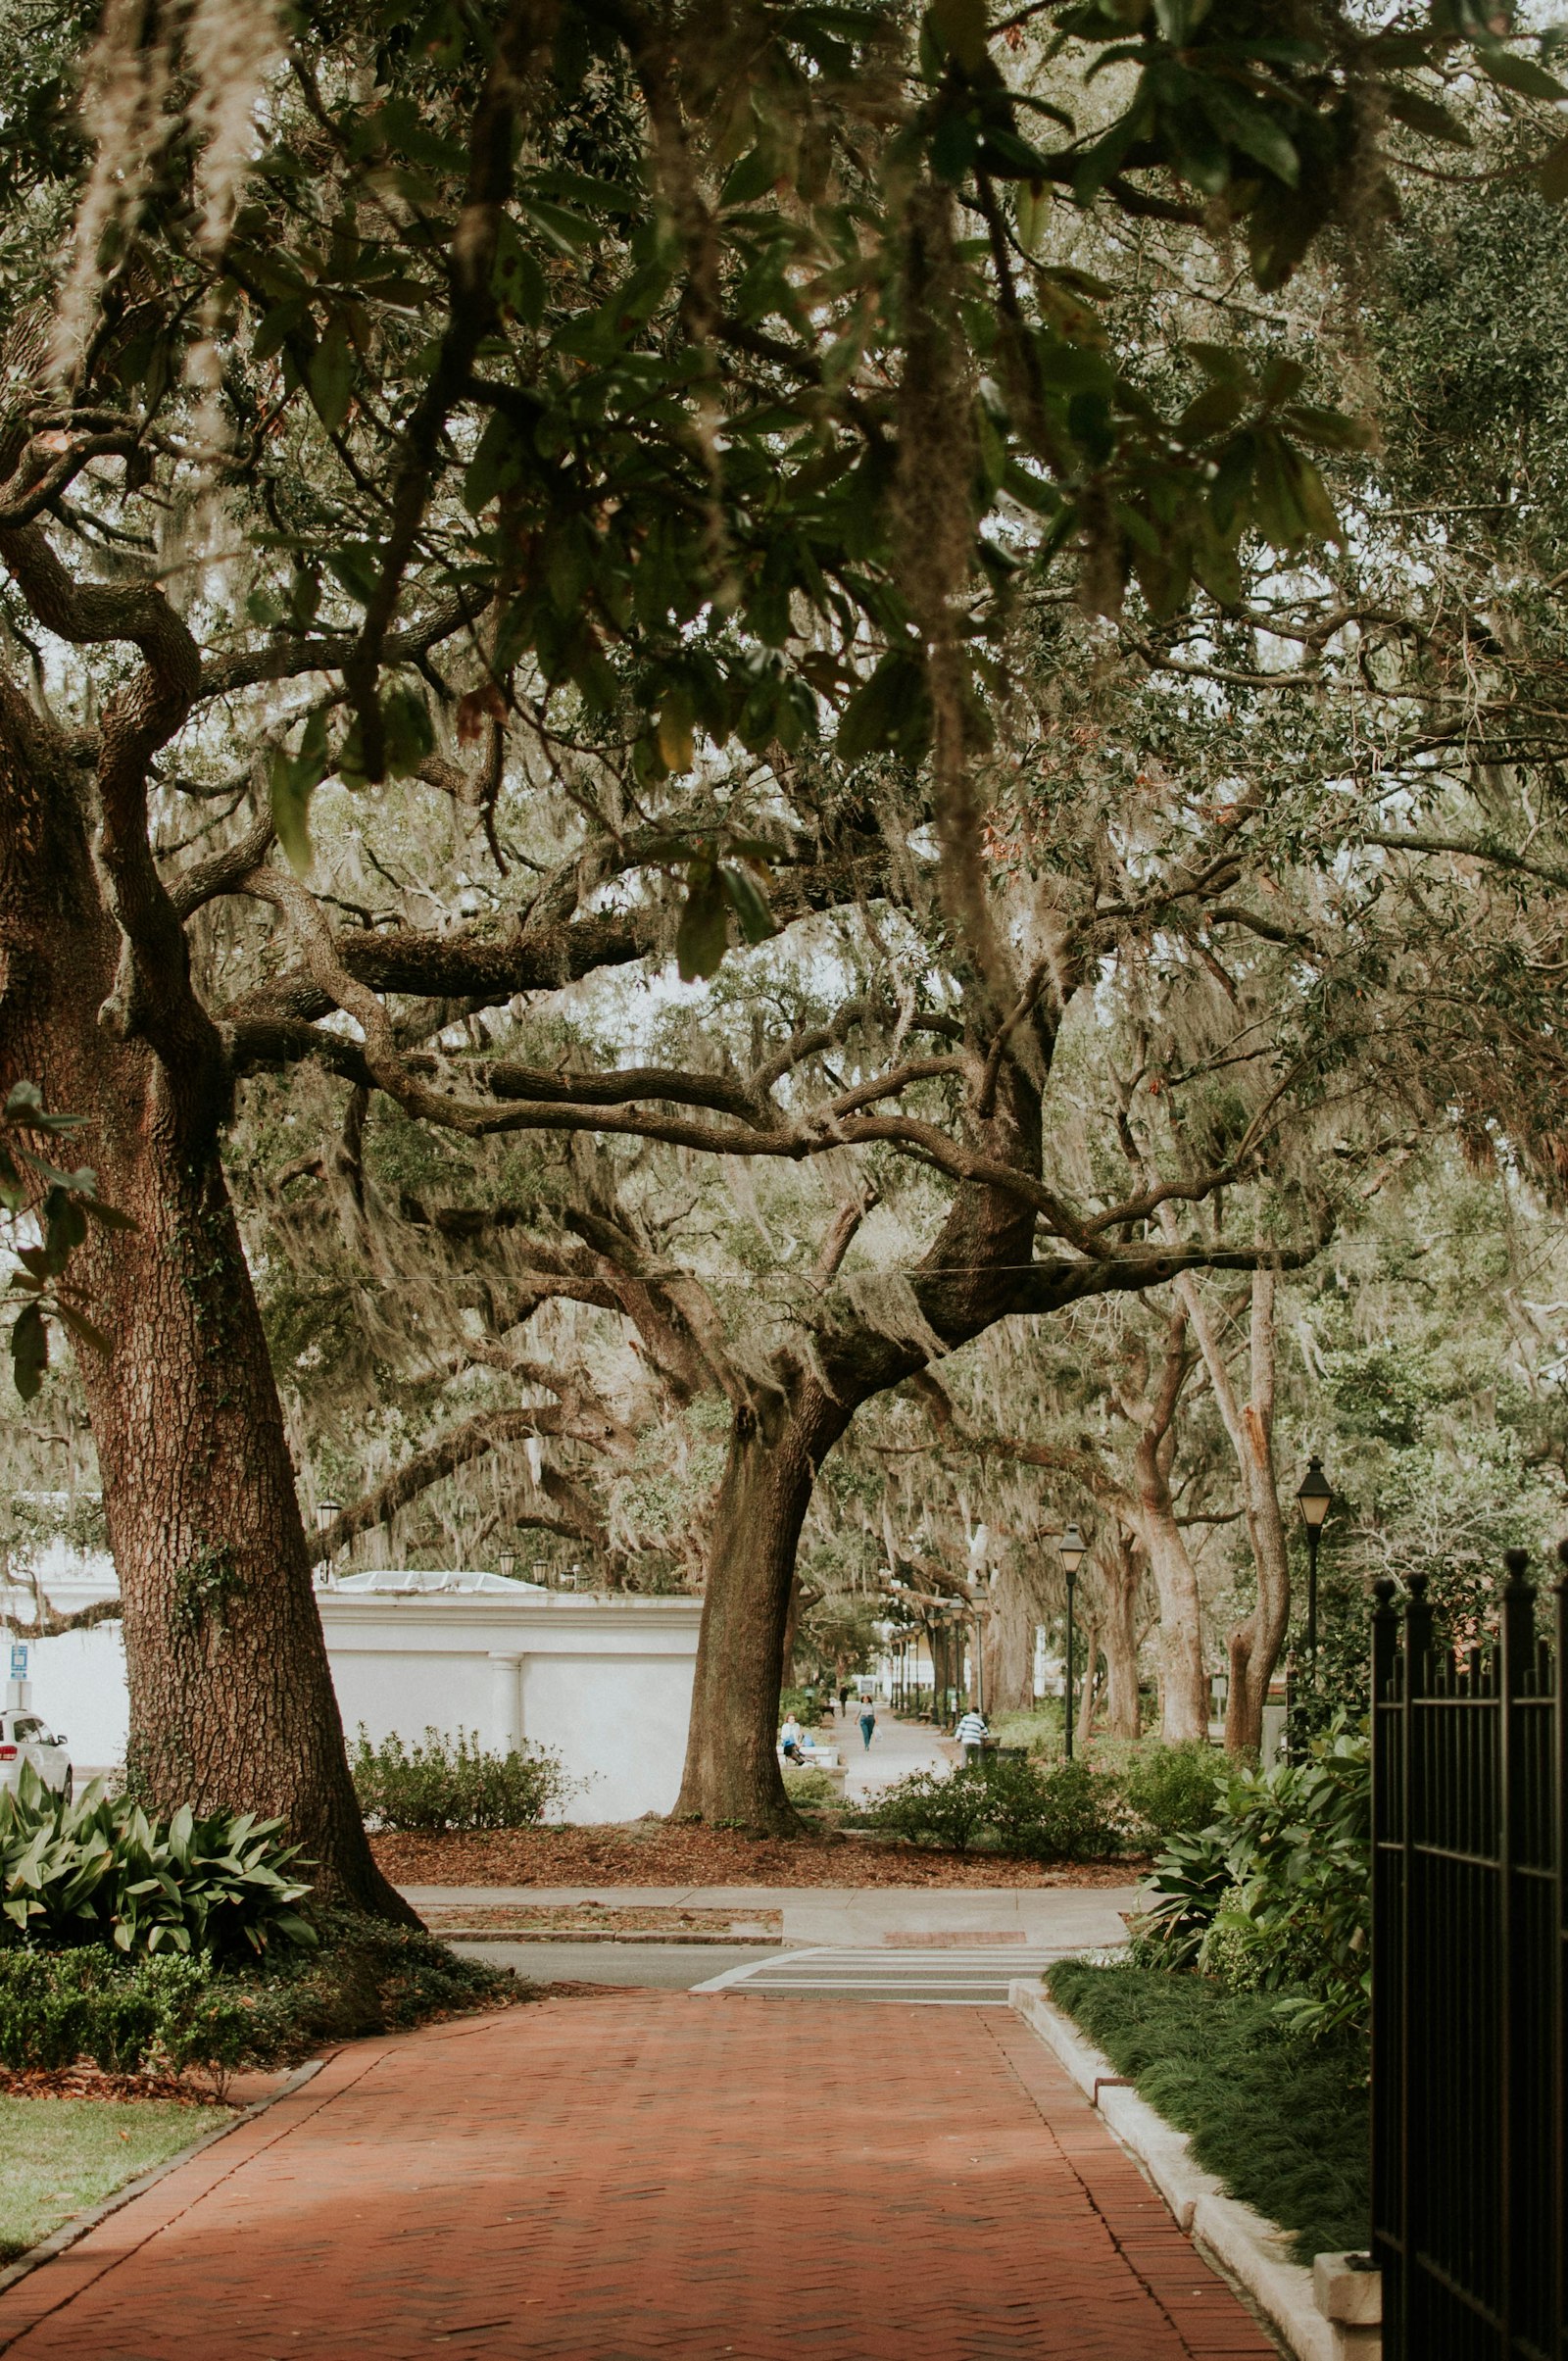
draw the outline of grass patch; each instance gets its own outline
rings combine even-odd
[[[1276,1994],[1228,1994],[1207,1978],[1120,1966],[1097,1967],[1066,1960],[1050,1969],[1045,1982],[1054,2001],[1076,2021],[1147,2101],[1191,2139],[1195,2156],[1228,2190],[1290,2233],[1296,2259],[1307,2263],[1316,2252],[1365,2248],[1370,2230],[1367,2051],[1361,2035],[1345,2029],[1314,2041],[1290,2036],[1276,2019]]]
[[[112,2101],[0,2096],[0,2263],[10,2262],[80,2211],[98,2204],[131,2180],[195,2142],[218,2124],[233,2120],[231,2110],[153,2100]]]

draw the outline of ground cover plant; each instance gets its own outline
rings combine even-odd
[[[461,1958],[421,1930],[395,1927],[359,1913],[321,1911],[316,1948],[272,1953],[264,1963],[226,1965],[203,1953],[122,1956],[102,1943],[64,1949],[0,1951],[0,2067],[50,2070],[86,2058],[109,2074],[194,2072],[220,2087],[232,2072],[303,2060],[323,2043],[409,2028],[432,2018],[526,1996],[529,1988],[480,1963]]]
[[[1050,1992],[1156,2110],[1191,2139],[1197,2160],[1221,2180],[1229,2192],[1289,2232],[1296,2258],[1365,2246],[1369,2228],[1369,2133],[1365,2044],[1353,2028],[1342,2026],[1313,2039],[1285,2026],[1267,1993],[1227,1992],[1213,1979],[1139,1967],[1065,1961],[1053,1966],[1046,1979]]]
[[[220,1810],[198,1818],[183,1805],[167,1820],[151,1816],[129,1796],[112,1796],[96,1782],[74,1801],[46,1789],[25,1763],[18,1787],[0,1795],[0,1943],[55,1946],[104,1943],[122,1953],[204,1952],[220,1958],[315,1944],[316,1930],[298,1906],[311,1888],[298,1873],[300,1847],[282,1842],[282,1822]]]
[[[102,2202],[124,2184],[174,2155],[230,2118],[224,2108],[162,2099],[109,2101],[90,2099],[41,2099],[0,2095],[0,2264],[11,2262],[76,2213]]]
[[[357,1795],[368,1824],[378,1828],[425,1832],[517,1828],[533,1825],[571,1793],[558,1757],[535,1747],[487,1750],[476,1736],[460,1729],[455,1736],[427,1727],[422,1740],[407,1746],[395,1733],[372,1746],[363,1724],[350,1761]]]

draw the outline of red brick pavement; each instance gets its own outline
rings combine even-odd
[[[635,1992],[549,2002],[340,2051],[311,2083],[161,2182],[0,2299],[0,2351],[24,2361],[337,2361],[453,2355],[479,2361],[1261,2361],[1275,2349],[1177,2231],[1166,2210],[1040,2043],[1008,2013]]]

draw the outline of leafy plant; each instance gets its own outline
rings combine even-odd
[[[799,1769],[786,1763],[783,1773],[785,1787],[792,1802],[805,1808],[831,1806],[840,1801],[840,1789],[828,1772],[818,1767],[810,1766]]]
[[[1225,1759],[1203,1741],[1174,1745],[1149,1743],[1132,1749],[1119,1777],[1128,1807],[1158,1838],[1170,1838],[1182,1832],[1201,1829],[1211,1819],[1227,1768]]]
[[[1284,1992],[1277,2009],[1286,2022],[1316,2033],[1364,2022],[1370,2006],[1370,1770],[1368,1742],[1341,1718],[1313,1744],[1307,1760],[1232,1773],[1209,1828],[1170,1846],[1154,1864],[1155,1900],[1135,1931],[1133,1956],[1143,1965],[1172,1968],[1200,1967],[1233,1990]]]
[[[167,1823],[153,1818],[127,1796],[112,1797],[95,1782],[74,1803],[44,1788],[29,1764],[24,1765],[17,1789],[0,1795],[0,1943],[53,1948],[99,1943],[124,1954],[205,1952],[220,1958],[262,1952],[270,1945],[310,1947],[317,1942],[316,1930],[296,1906],[311,1890],[293,1871],[301,1848],[281,1843],[282,1822],[223,1811],[198,1818],[184,1805]]]
[[[986,1836],[995,1850],[1021,1857],[1049,1860],[1109,1857],[1127,1848],[1128,1819],[1116,1782],[1080,1760],[1044,1767],[1033,1761],[991,1756],[947,1775],[919,1772],[892,1786],[866,1814],[866,1825],[962,1851]]]
[[[220,2078],[239,2068],[291,2061],[327,2041],[403,2029],[433,2017],[516,1996],[514,1980],[455,1954],[420,1929],[399,1928],[350,1912],[322,1911],[318,1950],[272,1953],[246,1966],[225,1966],[203,1952],[122,1955],[99,1943],[47,1952],[19,1947],[0,1952],[0,2064],[18,2068],[66,2066],[84,2056],[110,2072],[194,2068]]]
[[[427,1726],[423,1740],[410,1746],[395,1733],[373,1747],[362,1724],[350,1764],[363,1813],[384,1828],[419,1833],[514,1828],[535,1825],[552,1805],[563,1801],[572,1789],[559,1758],[539,1748],[513,1748],[502,1754],[487,1751],[476,1737],[460,1729],[454,1737]]]

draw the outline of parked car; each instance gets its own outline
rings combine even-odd
[[[30,1762],[44,1785],[71,1799],[74,1790],[74,1772],[65,1736],[52,1734],[46,1725],[30,1710],[10,1709],[0,1713],[0,1789],[16,1789],[24,1762]]]

